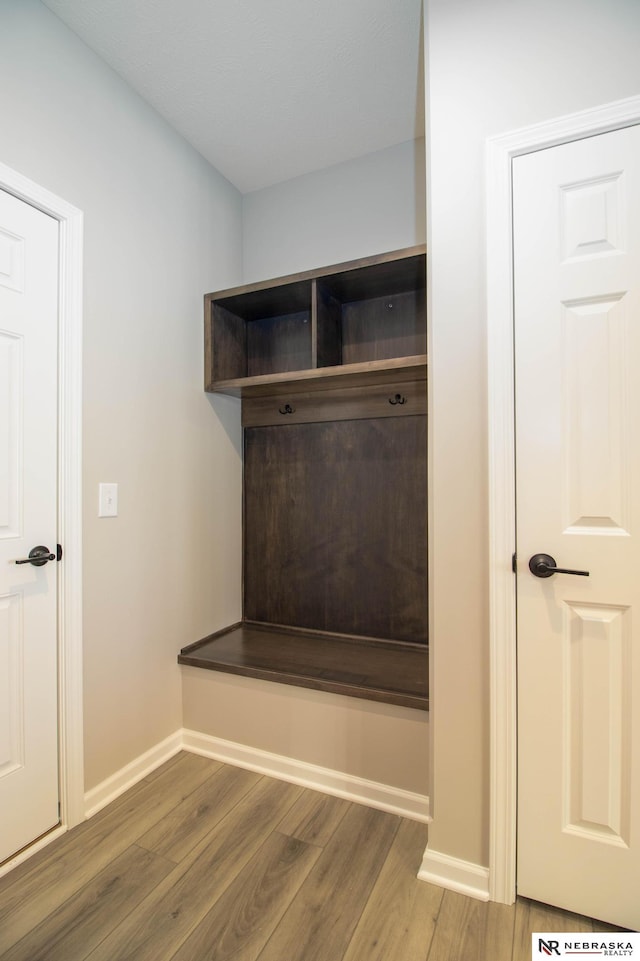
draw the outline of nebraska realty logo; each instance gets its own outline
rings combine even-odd
[[[602,934],[592,933],[585,934],[567,933],[532,933],[532,959],[562,957],[633,957],[640,958],[640,934],[628,932]]]

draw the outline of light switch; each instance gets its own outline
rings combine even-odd
[[[99,483],[99,517],[115,517],[118,513],[118,487],[117,483]]]

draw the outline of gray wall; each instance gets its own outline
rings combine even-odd
[[[241,196],[38,0],[0,0],[0,160],[85,211],[84,422],[84,633],[86,789],[99,782],[182,726],[181,682],[175,655],[181,646],[237,618],[240,612],[240,521],[241,475],[239,405],[231,399],[207,397],[202,390],[202,293],[241,282]],[[119,482],[119,518],[97,519],[98,481]]]
[[[424,143],[423,139],[405,143],[243,196],[244,256],[243,277],[247,283],[308,269],[339,263],[425,242],[425,194]]]
[[[488,865],[488,563],[485,264],[484,149],[486,137],[640,93],[640,3],[634,0],[429,0],[426,6],[426,60],[428,67],[428,122],[430,317],[432,336],[430,358],[432,454],[432,628],[434,700],[431,715],[433,738],[433,822],[429,835],[429,848],[478,864]]]

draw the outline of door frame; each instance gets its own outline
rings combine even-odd
[[[512,555],[516,548],[514,354],[514,303],[512,202],[512,160],[518,156],[640,123],[640,95],[487,139],[486,146],[486,207],[488,386],[489,543],[490,710],[490,804],[489,892],[491,900],[511,904],[516,898],[517,767],[516,585],[512,570]]]
[[[6,862],[0,870],[2,875],[60,834],[85,819],[84,787],[82,637],[82,324],[83,212],[6,165],[0,163],[0,189],[51,216],[59,223],[58,294],[58,486],[57,509],[58,534],[64,550],[64,560],[58,571],[58,694],[60,826]]]

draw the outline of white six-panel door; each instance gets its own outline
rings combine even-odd
[[[516,380],[518,610],[518,893],[626,927],[640,928],[640,127],[632,127],[519,157],[513,163]],[[540,579],[529,571],[529,558],[542,551],[553,556],[558,567],[589,571],[589,577],[559,573]]]
[[[41,567],[14,564],[36,546],[47,546],[55,555],[57,538],[57,317],[58,223],[54,219],[0,190],[0,815],[0,863],[58,823],[57,624],[56,561]]]

